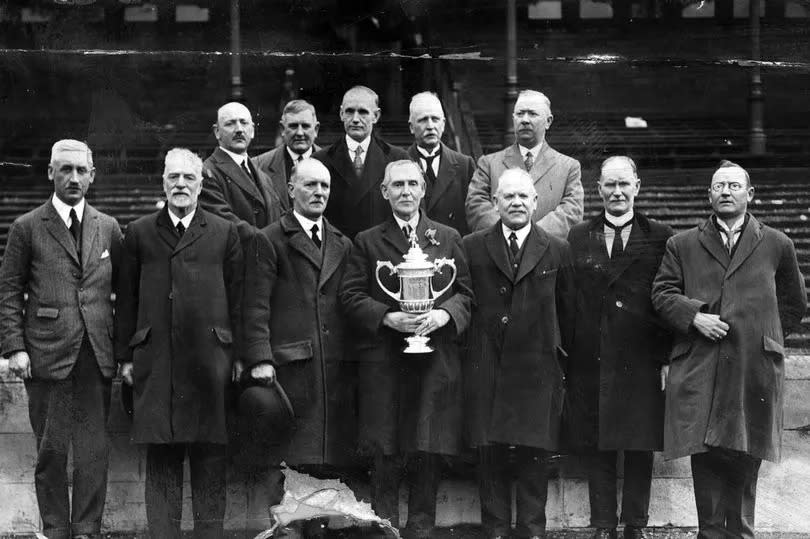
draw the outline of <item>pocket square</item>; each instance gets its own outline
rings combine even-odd
[[[100,259],[104,259],[109,257],[110,255],[109,251],[106,248],[101,255],[100,258]]]

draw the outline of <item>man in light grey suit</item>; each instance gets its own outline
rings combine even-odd
[[[272,185],[277,194],[284,212],[292,207],[288,189],[288,183],[292,177],[292,170],[295,164],[312,156],[313,153],[321,149],[314,143],[319,131],[319,124],[314,106],[307,101],[298,99],[288,102],[284,107],[280,121],[282,144],[271,150],[261,154],[253,159],[254,166],[269,177]]]
[[[545,140],[545,134],[553,120],[549,99],[542,93],[532,90],[523,90],[515,103],[513,118],[516,144],[494,153],[482,156],[470,184],[466,202],[466,217],[472,232],[493,227],[499,217],[491,196],[497,191],[499,178],[506,169],[515,168],[527,170],[533,181],[538,197],[532,220],[546,232],[561,239],[565,239],[571,226],[581,221],[583,214],[584,196],[581,181],[581,167],[578,161],[551,148]]]
[[[106,491],[109,445],[105,428],[109,407],[111,380],[115,373],[112,345],[113,307],[111,299],[113,277],[121,250],[122,233],[115,219],[96,210],[86,202],[85,195],[95,176],[91,151],[83,142],[62,139],[53,145],[47,177],[54,183],[54,196],[42,205],[15,220],[11,227],[0,274],[0,353],[9,359],[9,370],[24,380],[28,397],[29,415],[37,446],[35,485],[44,534],[50,539],[86,538],[99,536]],[[68,494],[67,460],[71,444],[73,453],[72,514]]]

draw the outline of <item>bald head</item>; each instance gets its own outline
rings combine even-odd
[[[436,95],[430,92],[422,92],[413,96],[409,108],[410,112],[409,123],[410,132],[414,135],[415,144],[430,152],[440,143],[445,127],[445,118],[440,101]]]
[[[214,133],[221,147],[234,153],[241,155],[246,154],[249,146],[255,134],[255,128],[250,111],[243,104],[236,102],[229,102],[219,108],[217,112],[217,121],[214,125]]]
[[[311,158],[306,158],[296,164],[288,187],[289,193],[293,201],[294,210],[308,219],[318,220],[325,210],[329,198],[331,183],[330,174],[327,168],[318,160]]]

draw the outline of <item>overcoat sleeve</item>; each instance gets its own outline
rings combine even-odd
[[[13,223],[9,232],[6,249],[0,269],[0,339],[2,356],[7,356],[14,352],[25,350],[23,313],[24,305],[24,294],[28,286],[31,264],[31,239],[30,228],[25,226],[18,220]]]
[[[271,312],[271,299],[277,277],[277,254],[271,242],[264,232],[258,232],[249,243],[245,259],[245,281],[243,299],[243,347],[242,358],[247,369],[261,362],[268,362],[275,364],[271,348],[272,337],[270,328]]]
[[[775,282],[780,320],[784,337],[800,328],[801,322],[807,307],[807,295],[804,283],[804,278],[800,271],[793,242],[786,238],[784,246],[775,277]]]
[[[452,254],[456,267],[456,279],[451,289],[456,291],[440,304],[435,305],[435,309],[443,309],[449,314],[455,326],[458,335],[464,332],[470,323],[471,311],[474,300],[471,278],[466,256],[462,247],[460,234],[455,233],[452,240]]]
[[[242,332],[241,322],[242,310],[242,299],[244,279],[244,261],[241,243],[236,225],[231,224],[228,229],[227,253],[223,265],[223,272],[228,298],[229,317],[234,340],[234,350],[241,350]]]
[[[247,243],[257,231],[251,223],[239,218],[232,209],[227,181],[221,173],[206,163],[203,168],[203,179],[202,188],[199,199],[200,205],[206,210],[227,220],[232,222],[236,225],[239,237],[243,242]]]
[[[136,225],[130,224],[124,237],[116,283],[116,297],[114,323],[115,331],[114,352],[115,358],[118,363],[132,362],[132,351],[128,343],[136,331],[139,303],[140,263]]]
[[[684,293],[684,284],[683,269],[679,249],[678,235],[667,239],[666,249],[660,267],[654,280],[651,294],[652,304],[661,317],[673,330],[684,334],[688,333],[696,314],[704,309],[706,303],[699,300],[687,297]]]
[[[375,337],[382,325],[383,319],[386,313],[393,310],[391,307],[373,298],[371,294],[370,269],[372,263],[376,269],[376,260],[372,260],[368,243],[365,239],[365,235],[361,233],[357,237],[354,242],[339,293],[341,303],[351,325],[362,331],[366,337]]]

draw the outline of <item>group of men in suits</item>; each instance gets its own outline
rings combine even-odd
[[[474,161],[441,143],[445,120],[438,97],[425,91],[411,99],[409,124],[415,143],[406,151],[383,142],[373,130],[381,115],[377,93],[361,85],[346,92],[339,110],[346,135],[326,150],[315,147],[319,126],[314,107],[301,99],[286,104],[280,121],[283,145],[252,159],[247,153],[256,130],[247,107],[231,102],[219,108],[213,130],[219,145],[205,162],[187,149],[169,150],[164,165],[165,208],[130,224],[124,238],[115,220],[94,210],[83,197],[95,176],[90,149],[79,141],[56,142],[48,169],[55,196],[13,223],[0,274],[0,339],[11,370],[26,380],[31,421],[37,440],[36,489],[46,537],[97,537],[104,503],[108,446],[104,428],[115,365],[134,392],[133,441],[147,446],[145,499],[150,530],[155,537],[180,537],[183,458],[190,460],[195,537],[221,537],[224,514],[228,395],[232,381],[241,389],[240,409],[254,420],[271,504],[282,497],[280,461],[320,474],[369,459],[372,503],[378,514],[399,525],[398,489],[404,475],[410,487],[405,537],[431,537],[442,461],[469,447],[477,450],[482,523],[490,537],[545,537],[549,462],[565,450],[584,456],[595,539],[615,538],[620,520],[625,538],[646,537],[654,450],[670,458],[691,455],[700,537],[752,536],[757,472],[762,459],[779,459],[785,335],[797,328],[806,307],[805,291],[791,240],[746,213],[754,192],[748,172],[726,161],[716,170],[708,191],[714,214],[703,225],[680,234],[646,217],[633,206],[642,184],[632,158],[617,155],[602,162],[597,187],[604,210],[584,223],[580,163],[552,149],[544,137],[553,120],[549,99],[539,91],[522,91],[513,110],[516,144]],[[401,262],[409,251],[420,251],[428,261],[453,258],[456,281],[422,314],[407,313],[377,284],[377,261]],[[403,336],[430,336],[435,350],[428,354],[403,354]],[[74,456],[73,509],[68,508],[66,461],[71,442]],[[621,514],[617,515],[617,461],[622,457],[624,472]],[[432,277],[440,288],[450,281],[441,271]],[[517,528],[511,530],[513,481]],[[395,290],[397,277],[378,277]],[[115,319],[110,295],[116,291]]]

